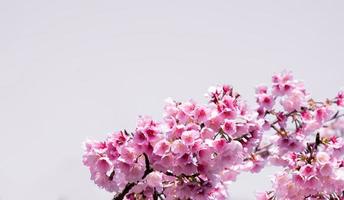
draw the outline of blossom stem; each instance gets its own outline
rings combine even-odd
[[[121,192],[114,196],[113,200],[123,200],[124,198],[135,185],[137,185],[138,182],[134,183],[136,182],[129,182],[131,183],[127,183],[125,187],[122,191],[123,192]],[[153,168],[150,165],[150,163],[147,155],[144,152],[145,161],[146,169],[142,178],[143,179],[149,174],[152,172],[153,172]]]

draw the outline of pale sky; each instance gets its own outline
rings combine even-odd
[[[209,86],[225,83],[233,85],[249,103],[254,103],[254,86],[261,83],[269,83],[271,75],[284,69],[291,69],[298,78],[304,80],[309,92],[322,99],[334,96],[344,85],[344,1],[303,0],[272,1],[162,1],[119,1],[61,0],[57,1],[31,0],[0,0],[0,164],[0,200],[110,200],[113,195],[99,189],[89,179],[89,173],[81,161],[82,150],[81,145],[86,138],[103,139],[109,132],[125,128],[131,131],[135,126],[138,115],[150,115],[160,120],[165,97],[171,97],[178,100],[194,99],[200,102],[205,102],[204,94]],[[234,200],[253,200],[255,190],[268,189],[270,184],[269,176],[274,170],[267,168],[262,174],[253,176],[244,173],[229,189]]]

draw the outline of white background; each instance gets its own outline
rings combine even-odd
[[[305,0],[273,1],[151,1],[61,0],[57,1],[31,0],[0,0],[0,200],[110,200],[112,195],[98,189],[89,179],[88,170],[81,164],[82,142],[85,138],[103,139],[108,132],[124,128],[133,130],[138,115],[145,114],[160,120],[164,98],[170,97],[180,100],[194,99],[200,102],[205,102],[203,95],[211,85],[226,83],[233,85],[247,101],[253,103],[254,85],[261,83],[269,83],[272,74],[286,68],[294,71],[295,76],[305,81],[308,89],[318,98],[333,97],[344,84],[344,1],[309,1]],[[273,170],[269,168],[259,175],[251,176],[244,174],[229,189],[234,199],[253,199],[254,190],[268,189],[270,181],[267,177]]]

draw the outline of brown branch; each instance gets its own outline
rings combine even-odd
[[[123,200],[125,197],[130,191],[138,182],[137,180],[137,182],[133,182],[127,183],[124,189],[119,193],[113,197],[113,200]],[[143,179],[149,174],[152,172],[153,172],[153,168],[150,165],[150,163],[147,155],[144,152],[143,156],[144,154],[146,169],[142,178]]]
[[[153,172],[153,169],[150,165],[150,163],[147,155],[145,153],[143,154],[145,158],[145,162],[146,168],[145,172],[142,178],[143,180],[149,173]]]
[[[339,111],[337,111],[335,115],[328,120],[327,122],[338,119],[342,117],[344,117],[344,114],[339,114]]]
[[[233,139],[234,140],[239,141],[239,142],[243,140],[241,139],[250,139],[248,137],[252,135],[251,133],[246,133]]]
[[[132,183],[127,183],[127,184],[121,193],[119,193],[112,199],[115,200],[123,200],[124,198],[129,192],[136,184],[137,183],[130,182]]]

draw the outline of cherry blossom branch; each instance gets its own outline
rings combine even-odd
[[[121,192],[114,196],[113,200],[123,200],[124,198],[129,192],[137,183],[131,182],[132,183],[127,183],[125,187],[122,191],[123,192]],[[144,174],[142,178],[142,180],[146,178],[146,176],[152,172],[153,172],[153,168],[150,165],[150,163],[147,155],[144,152],[143,156],[144,154],[146,168]]]
[[[91,180],[100,187],[112,193],[116,193],[112,200],[135,199],[144,199],[161,200],[169,198],[195,200],[202,196],[205,200],[218,199],[227,199],[228,195],[224,186],[227,181],[234,181],[236,177],[242,170],[246,170],[257,173],[268,164],[282,166],[282,170],[274,178],[272,189],[257,196],[257,200],[302,199],[308,200],[313,199],[344,200],[344,140],[343,136],[344,128],[344,121],[337,120],[344,116],[344,91],[339,92],[335,98],[327,99],[323,102],[313,100],[300,81],[294,79],[291,73],[283,72],[272,77],[272,87],[260,86],[256,89],[257,108],[253,109],[235,93],[232,87],[227,85],[210,88],[208,95],[209,99],[207,104],[199,104],[192,100],[183,102],[168,100],[164,108],[163,120],[156,121],[149,117],[140,117],[134,132],[124,130],[112,133],[103,141],[85,141],[85,150],[83,156],[83,164],[88,167],[91,174]],[[264,134],[271,130],[273,134]],[[265,141],[272,142],[266,145]]]
[[[125,187],[122,192],[117,194],[113,199],[114,200],[123,200],[124,198],[129,192],[136,184],[137,183],[130,182],[132,183],[128,183]]]

